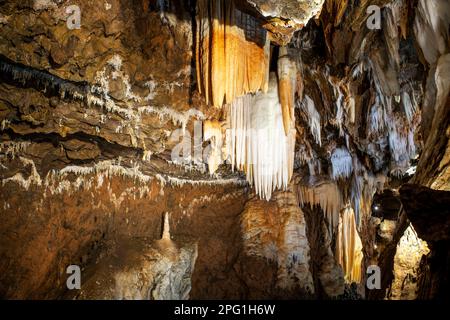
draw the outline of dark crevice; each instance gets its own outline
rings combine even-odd
[[[0,81],[13,86],[26,89],[29,88],[35,89],[44,93],[47,98],[58,96],[65,98],[74,98],[74,96],[81,96],[85,97],[90,91],[90,85],[86,82],[76,82],[63,79],[48,72],[37,69],[14,62],[0,54]]]

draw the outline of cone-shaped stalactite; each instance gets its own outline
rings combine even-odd
[[[280,102],[282,109],[283,123],[286,135],[288,135],[292,127],[295,126],[294,114],[295,92],[297,80],[297,68],[295,62],[290,59],[287,48],[286,46],[280,48],[278,63],[279,94]]]

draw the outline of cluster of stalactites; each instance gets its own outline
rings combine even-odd
[[[321,183],[314,186],[308,186],[300,184],[297,188],[298,196],[301,206],[308,204],[312,207],[316,205],[320,207],[323,211],[329,227],[329,233],[331,237],[335,238],[336,244],[335,255],[336,259],[341,266],[344,272],[346,281],[350,283],[354,282],[359,283],[361,280],[361,267],[363,256],[361,239],[360,239],[357,226],[357,218],[352,207],[345,204],[340,190],[336,183]]]
[[[344,272],[346,281],[350,283],[354,282],[359,283],[361,280],[361,267],[363,256],[362,248],[362,243],[356,226],[354,212],[351,207],[346,207],[340,212],[338,230],[337,234],[335,256],[338,262],[341,266]]]
[[[323,183],[312,186],[299,185],[297,190],[300,203],[303,206],[308,204],[312,207],[318,205],[323,211],[328,222],[330,234],[333,234],[333,230],[337,227],[339,220],[339,213],[343,205],[343,198],[340,190],[336,183],[330,182],[326,183]]]
[[[342,148],[337,148],[333,151],[331,155],[332,171],[331,175],[334,180],[341,178],[349,178],[353,171],[353,163],[352,165],[353,160],[351,155],[349,151],[344,147]]]
[[[249,93],[255,93],[261,90],[266,93],[268,86],[270,51],[270,43],[264,29],[259,26],[255,18],[236,9],[233,1],[225,0],[198,0],[197,7],[196,62],[198,85],[199,92],[204,95],[207,103],[220,108],[225,103],[232,103],[234,99]]]
[[[272,74],[267,94],[260,92],[255,95],[248,95],[236,99],[230,106],[228,122],[230,126],[227,139],[228,152],[233,168],[244,171],[249,182],[255,186],[256,193],[266,200],[270,200],[272,192],[277,189],[286,189],[292,176],[294,163],[296,131],[294,127],[294,118],[290,120],[290,130],[286,136],[282,112],[278,94],[278,88],[276,76]]]
[[[281,47],[278,59],[278,77],[274,74],[269,79],[270,43],[265,31],[255,18],[240,11],[235,6],[234,1],[216,0],[198,0],[197,7],[196,66],[199,92],[205,96],[207,103],[216,107],[229,106],[226,151],[225,155],[220,151],[222,143],[220,136],[222,129],[218,122],[208,121],[204,123],[205,140],[211,140],[211,149],[207,160],[210,173],[214,173],[225,158],[230,159],[233,168],[244,171],[249,182],[255,186],[256,193],[269,201],[274,190],[287,188],[293,172],[296,130],[295,129],[295,95],[297,91],[298,75],[296,62],[289,55],[287,47]]]

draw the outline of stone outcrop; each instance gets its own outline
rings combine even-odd
[[[155,241],[145,239],[123,239],[118,242],[117,248],[110,250],[110,256],[103,258],[96,262],[94,266],[82,272],[87,275],[87,279],[83,279],[81,290],[76,292],[74,299],[103,300],[188,300],[191,289],[191,278],[197,256],[197,244],[185,241],[180,245],[170,240]]]
[[[418,284],[418,299],[448,299],[450,284],[449,279],[450,263],[450,243],[449,239],[450,231],[450,193],[447,191],[437,191],[425,187],[414,185],[405,185],[400,190],[400,194],[405,207],[405,210],[409,219],[416,230],[419,237],[427,242],[430,249],[428,255],[423,255],[420,265]]]
[[[268,202],[264,200],[253,199],[248,202],[242,215],[242,220],[241,224],[242,228],[244,252],[248,255],[259,257],[270,260],[277,264],[278,268],[277,275],[277,286],[283,289],[293,290],[300,289],[305,296],[314,294],[314,288],[312,276],[310,269],[310,249],[306,232],[306,223],[303,211],[299,207],[296,194],[292,186],[285,192],[277,192],[274,196],[274,202]]]

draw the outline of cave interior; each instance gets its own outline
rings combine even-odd
[[[450,0],[81,0],[28,0],[24,1],[0,1],[0,261],[0,299],[160,300],[241,299],[379,300],[449,299],[450,287]]]

